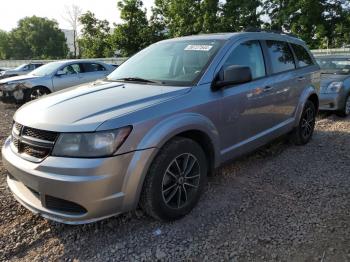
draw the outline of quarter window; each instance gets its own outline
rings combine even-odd
[[[298,60],[298,65],[299,67],[303,67],[311,65],[313,65],[313,61],[309,54],[305,49],[304,47],[296,44],[292,44],[292,47]]]
[[[249,41],[244,43],[243,43],[234,49],[227,59],[224,65],[224,69],[228,66],[235,65],[246,66],[250,67],[252,74],[252,78],[254,79],[262,77],[266,75],[265,69],[265,65],[261,47],[259,41]]]
[[[271,60],[272,72],[274,73],[278,73],[294,69],[296,68],[294,60],[293,55],[287,42],[275,41],[267,40],[269,41],[266,41],[267,46],[269,55]]]

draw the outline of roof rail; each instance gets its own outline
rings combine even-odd
[[[252,27],[248,27],[244,29],[243,32],[259,32],[274,33],[284,35],[290,36],[295,38],[299,38],[298,36],[292,33],[283,32],[282,30],[271,30],[258,28]]]

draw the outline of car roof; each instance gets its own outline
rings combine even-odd
[[[95,60],[83,59],[72,59],[70,60],[65,60],[53,61],[50,63],[55,63],[63,65],[64,64],[75,63],[79,62],[80,63],[95,63],[106,64],[103,62]]]
[[[228,40],[236,38],[251,37],[255,37],[258,39],[273,39],[291,42],[299,43],[304,45],[306,43],[298,37],[290,35],[286,33],[282,33],[268,32],[260,31],[262,32],[243,32],[219,33],[205,34],[193,35],[181,37],[165,40],[166,41],[170,41],[193,40]]]

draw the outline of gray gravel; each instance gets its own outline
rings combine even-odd
[[[80,226],[68,226],[48,221],[26,210],[13,199],[5,183],[6,172],[0,163],[0,261],[12,260],[37,261],[59,260],[80,261],[166,260],[219,261],[350,261],[350,118],[344,120],[333,115],[321,117],[317,124],[314,139],[306,147],[299,147],[289,144],[285,139],[281,139],[245,157],[225,165],[210,180],[206,191],[199,204],[192,213],[180,220],[172,223],[161,223],[148,218],[139,210],[92,224]],[[0,142],[2,143],[9,132],[15,107],[0,104]]]

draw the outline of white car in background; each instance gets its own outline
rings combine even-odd
[[[34,63],[23,64],[13,69],[2,70],[0,73],[0,79],[2,79],[15,76],[23,75],[27,74],[40,67],[44,64],[40,62],[36,62]]]
[[[20,103],[27,102],[48,94],[70,87],[85,83],[91,82],[103,78],[114,71],[115,67],[102,62],[87,60],[71,60],[69,61],[60,61],[48,63],[26,75],[7,78],[0,81],[0,100],[6,103],[12,103],[10,102]]]

